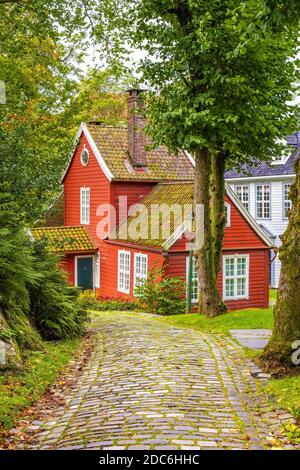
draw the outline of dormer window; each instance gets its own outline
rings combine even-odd
[[[280,155],[274,156],[272,158],[271,164],[274,165],[278,165],[285,164],[287,160],[289,155],[288,151],[287,142],[285,139],[276,139],[276,144],[281,145],[281,150],[282,148]]]
[[[285,164],[287,159],[287,156],[286,155],[282,155],[280,156],[276,156],[272,158],[272,160],[271,164],[274,165]]]

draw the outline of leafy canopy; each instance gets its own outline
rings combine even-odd
[[[124,56],[127,47],[121,47],[121,36],[124,44],[145,49],[146,55],[139,68],[143,79],[150,87],[153,93],[149,102],[148,111],[150,122],[149,129],[155,143],[165,142],[173,151],[182,147],[191,151],[198,147],[229,155],[232,162],[242,162],[253,158],[267,159],[282,150],[278,140],[296,128],[295,107],[287,103],[293,99],[299,70],[296,56],[299,46],[297,21],[291,20],[282,25],[282,18],[293,17],[299,8],[296,2],[261,0],[155,0],[124,0],[120,3],[113,0],[107,0],[99,15],[108,18],[108,34],[118,56]]]

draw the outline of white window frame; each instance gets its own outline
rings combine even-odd
[[[130,284],[131,264],[131,252],[126,250],[118,250],[118,291],[127,294],[131,293],[130,292]],[[128,255],[129,257],[129,270],[123,269],[121,271],[121,255],[125,255],[124,256]],[[121,273],[125,274],[124,275],[124,285],[123,287],[121,286],[120,277]],[[125,288],[125,281],[126,273],[128,276],[128,289]],[[124,259],[124,267],[125,265],[125,257]]]
[[[198,295],[197,299],[192,297],[191,300],[192,303],[197,304],[199,301],[199,279],[197,271],[196,272],[197,277],[193,276],[193,271],[192,274],[192,283],[196,281],[197,281],[198,285],[197,287]],[[188,283],[189,263],[189,256],[187,256],[186,259],[186,288]],[[193,264],[195,261],[195,257],[193,257]],[[187,296],[187,292],[186,290],[186,294]]]
[[[225,214],[226,218],[225,227],[230,227],[231,225],[231,205],[229,203],[225,203]]]
[[[137,281],[137,279],[141,279],[144,283],[147,279],[148,275],[148,255],[143,253],[134,253],[134,289],[139,285]],[[146,273],[138,273],[137,270],[137,261],[139,257],[140,259],[140,266],[142,266],[142,260],[143,258],[146,262]]]
[[[241,184],[236,184],[235,187],[235,193],[237,197],[239,200],[248,211],[250,210],[250,187],[249,185]],[[238,196],[238,188],[241,188],[241,200]],[[245,200],[245,195],[247,195],[247,200]]]
[[[223,300],[232,300],[249,299],[249,254],[238,254],[234,255],[224,255],[222,258],[223,282]],[[246,258],[246,272],[245,276],[237,276],[237,258]],[[237,295],[237,282],[236,282],[238,278],[246,278],[246,290],[245,294],[241,295]],[[226,259],[235,259],[234,266],[234,276],[226,276]],[[226,296],[226,279],[234,279],[234,296]]]
[[[288,158],[288,156],[284,155],[280,155],[272,157],[271,165],[281,165],[285,164]]]
[[[80,189],[80,224],[89,225],[90,223],[90,188],[88,187],[83,187],[81,188]],[[88,204],[87,201],[87,194],[88,196]]]
[[[288,201],[289,203],[289,210],[290,210],[292,206],[292,202],[290,198],[285,199],[285,187],[288,186],[290,191],[290,188],[293,183],[291,182],[285,182],[283,183],[282,184],[282,216],[283,220],[287,220],[288,218],[288,217],[285,212],[285,205]],[[289,194],[289,191],[288,192]]]
[[[262,182],[255,185],[255,210],[256,218],[260,220],[271,220],[272,218],[272,200],[271,202],[272,197],[271,193],[272,189],[272,187],[271,183],[266,183]],[[263,197],[261,201],[257,201],[257,188],[260,186],[264,187],[267,186],[269,187],[269,201],[266,201],[264,197],[264,191],[263,193]],[[264,209],[264,204],[268,202],[269,204],[269,216],[265,218]],[[262,203],[262,217],[258,216],[258,210],[257,205],[258,203]]]

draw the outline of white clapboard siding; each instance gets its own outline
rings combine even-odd
[[[250,177],[246,178],[241,178],[236,182],[228,181],[228,182],[234,191],[237,184],[246,184],[250,186],[249,209],[251,214],[259,224],[264,225],[275,237],[274,242],[277,247],[280,247],[281,243],[279,236],[283,234],[289,221],[283,217],[283,183],[292,183],[293,179],[289,179],[277,177],[271,178],[269,177],[264,180],[255,181]],[[256,184],[271,184],[271,219],[256,219]],[[277,256],[274,262],[274,265],[272,271],[272,279],[271,283],[272,287],[278,287],[281,264]]]

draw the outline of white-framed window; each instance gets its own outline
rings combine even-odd
[[[235,192],[237,197],[246,209],[249,211],[249,185],[236,185],[235,188]]]
[[[118,253],[118,291],[125,293],[130,293],[130,273],[131,257],[131,253],[128,251],[123,250],[119,250]]]
[[[198,303],[199,297],[199,281],[198,274],[196,266],[196,260],[194,256],[192,259],[192,280],[191,293],[191,297],[192,303]],[[186,259],[186,286],[188,282],[189,264],[189,256],[187,256]]]
[[[249,286],[249,255],[230,255],[226,256],[223,256],[223,299],[226,300],[244,299],[248,298]]]
[[[288,217],[288,211],[291,209],[292,203],[289,197],[289,193],[291,185],[291,183],[283,183],[283,219],[287,219]]]
[[[225,218],[226,222],[225,223],[225,227],[230,227],[231,223],[231,208],[230,204],[226,203],[225,204]]]
[[[148,268],[148,255],[140,253],[135,253],[134,256],[134,288],[140,285],[147,280]]]
[[[90,188],[84,187],[80,189],[80,223],[83,224],[89,224],[90,222]]]
[[[260,219],[270,219],[271,217],[271,188],[270,184],[257,184],[256,187],[256,217]]]

